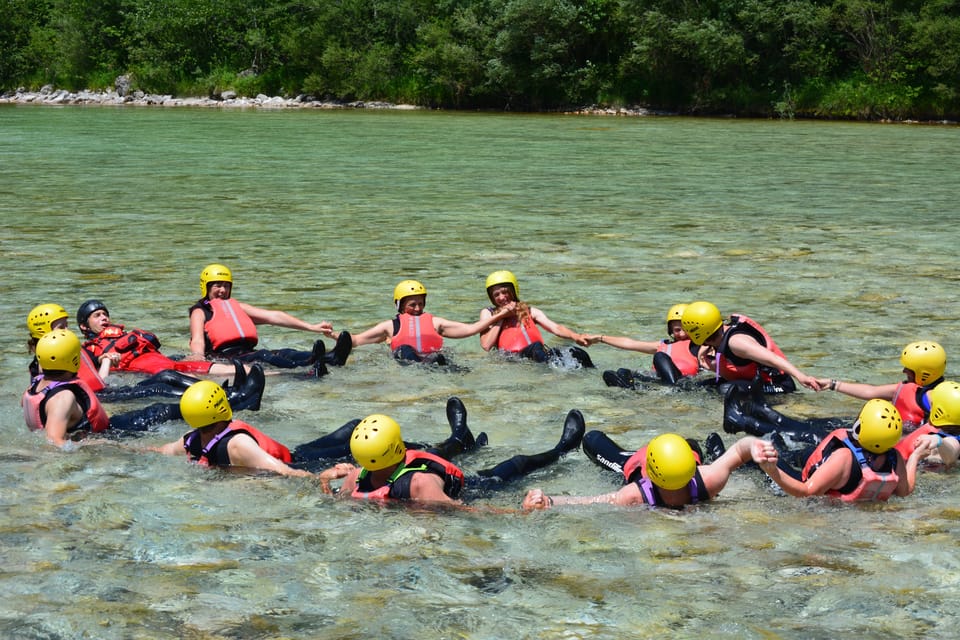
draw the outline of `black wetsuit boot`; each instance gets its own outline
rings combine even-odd
[[[558,443],[553,449],[533,455],[518,455],[497,465],[493,468],[479,471],[479,476],[500,482],[507,482],[528,474],[533,471],[544,467],[556,461],[565,454],[578,448],[584,436],[585,424],[582,413],[575,409],[569,412],[565,420],[561,437]]]
[[[258,364],[254,364],[251,368],[249,374],[245,375],[241,385],[235,384],[231,387],[225,387],[230,405],[232,410],[236,411],[243,410],[258,411],[261,405],[261,401],[265,386],[265,375],[262,367]]]
[[[470,451],[487,443],[487,433],[481,432],[475,439],[467,424],[467,411],[461,400],[456,397],[452,397],[447,400],[446,411],[447,418],[451,429],[451,436],[443,442],[427,450],[448,460],[461,453]]]
[[[334,366],[343,366],[346,362],[352,350],[352,335],[347,331],[341,331],[338,337],[333,351],[326,353],[324,358],[327,364]]]

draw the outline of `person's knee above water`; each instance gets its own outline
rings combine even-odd
[[[891,495],[908,496],[915,488],[917,464],[933,451],[927,439],[919,441],[915,449],[905,461],[895,447],[902,436],[902,420],[895,406],[887,400],[872,399],[864,405],[857,420],[850,429],[838,429],[827,436],[807,457],[799,474],[780,463],[776,450],[771,443],[767,443],[769,457],[760,466],[787,494],[798,497],[825,496],[839,498],[844,501],[886,501]]]
[[[655,341],[641,341],[627,337],[596,334],[586,336],[590,344],[602,343],[621,349],[634,351],[654,355],[653,369],[660,381],[669,384],[674,384],[683,377],[695,376],[701,369],[698,357],[699,347],[693,343],[683,329],[681,319],[687,304],[676,304],[669,309],[666,316],[667,339]],[[652,379],[647,375],[635,373],[629,369],[621,369],[616,371],[604,371],[603,378],[608,386],[618,386],[626,388],[635,388],[636,378],[645,381]]]
[[[677,508],[714,499],[726,485],[731,473],[738,467],[751,460],[761,460],[762,442],[753,437],[742,438],[710,464],[702,464],[699,453],[694,451],[689,441],[676,434],[663,434],[652,439],[648,445],[634,452],[624,451],[605,434],[593,430],[583,438],[583,450],[595,463],[621,474],[625,485],[617,491],[593,496],[549,496],[539,489],[529,491],[523,502],[524,509],[543,509],[560,505],[577,505],[601,503],[623,506],[645,505]]]
[[[328,354],[322,340],[315,341],[312,351],[302,351],[293,349],[255,350],[259,340],[256,327],[265,324],[320,333],[328,332],[333,326],[328,322],[308,323],[283,311],[264,309],[232,299],[233,276],[229,268],[220,264],[210,264],[200,274],[200,287],[203,297],[190,308],[190,346],[192,359],[202,359],[208,357],[237,357],[245,362],[254,361],[264,362],[280,368],[312,367],[318,377],[326,373],[326,364],[343,365],[348,357],[352,344],[349,333],[343,332],[333,351]]]
[[[554,448],[534,455],[517,455],[489,469],[478,472],[477,476],[466,477],[460,468],[442,455],[442,451],[432,449],[416,450],[408,448],[403,440],[398,423],[387,415],[375,414],[367,417],[357,425],[350,439],[351,454],[359,467],[348,463],[341,463],[319,474],[325,492],[332,492],[329,482],[336,479],[342,479],[339,494],[362,499],[397,500],[463,506],[460,496],[465,486],[487,489],[502,487],[507,483],[559,460],[563,455],[579,446],[584,430],[583,418],[579,411],[573,410],[567,414],[560,440]]]
[[[291,454],[288,448],[250,425],[233,417],[233,410],[224,390],[213,381],[199,381],[186,390],[180,400],[180,408],[183,418],[192,429],[180,439],[152,450],[168,455],[185,455],[192,462],[211,467],[233,467],[269,471],[283,475],[313,477],[310,472],[292,468],[287,463],[291,462]]]
[[[909,343],[901,352],[900,360],[905,378],[902,382],[879,385],[830,379],[818,379],[821,387],[865,400],[876,398],[885,399],[894,403],[900,413],[906,428],[923,424],[929,414],[930,402],[927,397],[928,393],[944,381],[944,375],[946,370],[947,356],[943,347],[934,341],[925,340]]]
[[[173,360],[160,353],[160,341],[154,333],[139,329],[126,330],[124,325],[112,323],[109,310],[103,301],[91,299],[81,304],[77,312],[77,323],[86,340],[82,348],[99,364],[107,360],[115,370],[155,374],[165,370],[171,370],[183,373],[217,376],[234,375],[234,366],[202,360]]]
[[[110,417],[103,408],[96,395],[78,375],[82,350],[79,338],[69,330],[59,329],[50,332],[41,337],[36,346],[36,353],[41,372],[32,382],[23,395],[21,402],[27,427],[34,431],[43,430],[48,441],[61,448],[74,441],[83,439],[91,433],[143,431],[154,424],[180,418],[179,406],[172,404],[158,404]]]
[[[487,321],[501,309],[513,304],[514,310],[505,314],[502,319],[493,323],[479,335],[483,350],[496,349],[540,362],[551,360],[562,361],[566,352],[579,366],[593,368],[593,363],[585,350],[575,346],[564,349],[549,349],[544,343],[539,327],[557,336],[571,340],[582,346],[590,346],[585,334],[575,332],[563,325],[553,321],[540,309],[521,301],[519,295],[519,286],[516,276],[510,271],[503,270],[493,272],[487,277],[485,285],[488,297],[493,305],[481,310],[480,321]]]
[[[425,312],[427,288],[417,280],[404,280],[396,285],[393,295],[393,302],[397,313],[394,318],[382,322],[360,333],[352,335],[352,347],[389,341],[391,351],[396,359],[406,361],[446,364],[445,358],[441,351],[444,345],[444,338],[463,338],[475,335],[512,312],[513,305],[508,306],[487,320],[468,324],[448,320]],[[337,340],[340,335],[331,329],[326,335]]]
[[[710,302],[698,301],[688,305],[683,312],[681,321],[684,330],[696,345],[713,348],[712,363],[709,356],[705,358],[704,367],[715,371],[717,380],[756,380],[761,382],[766,392],[784,392],[796,390],[792,377],[803,385],[814,390],[820,390],[821,384],[814,378],[804,373],[790,362],[765,330],[752,319],[741,314],[730,315],[729,324],[725,324],[719,309]]]

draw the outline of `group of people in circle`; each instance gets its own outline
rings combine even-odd
[[[192,429],[178,440],[150,450],[214,467],[239,467],[318,479],[323,491],[358,498],[461,505],[463,489],[493,489],[554,462],[579,447],[595,463],[621,476],[622,488],[597,496],[549,495],[540,489],[529,490],[521,505],[528,510],[587,503],[681,507],[715,498],[738,467],[755,462],[785,493],[796,496],[833,496],[846,501],[881,500],[913,492],[920,461],[933,456],[949,467],[960,455],[960,384],[944,380],[947,354],[931,340],[911,343],[901,353],[905,381],[880,386],[812,377],[793,365],[759,322],[739,313],[725,319],[714,304],[704,301],[676,305],[667,310],[667,340],[644,341],[622,336],[579,333],[550,319],[543,311],[521,300],[519,283],[511,271],[494,271],[484,283],[490,303],[473,324],[451,321],[425,312],[427,290],[419,281],[403,280],[394,289],[395,316],[361,332],[335,331],[330,322],[309,323],[282,311],[261,308],[233,299],[233,273],[223,264],[210,264],[200,272],[201,297],[190,309],[190,355],[172,358],[162,354],[156,334],[114,323],[104,302],[85,300],[75,316],[84,341],[68,328],[69,316],[60,304],[40,304],[28,313],[31,383],[21,398],[26,425],[63,449],[142,432],[165,420],[184,420]],[[601,431],[586,432],[584,417],[576,408],[567,413],[556,446],[535,454],[520,454],[468,477],[451,459],[487,443],[486,433],[472,434],[462,400],[452,396],[445,407],[451,435],[435,445],[405,441],[396,420],[381,413],[350,421],[332,432],[291,449],[236,416],[234,412],[259,410],[267,381],[264,367],[305,369],[312,378],[328,374],[328,366],[344,366],[353,348],[387,341],[397,361],[452,368],[443,338],[464,338],[478,334],[482,348],[536,361],[594,368],[585,347],[598,344],[654,355],[649,372],[623,368],[602,373],[606,385],[637,389],[649,384],[715,389],[724,397],[723,431],[748,434],[726,448],[720,435],[712,432],[703,445],[674,433],[661,434],[636,451],[625,450]],[[771,408],[766,395],[796,391],[796,383],[816,391],[829,389],[867,400],[854,423],[841,419],[795,420]],[[266,324],[316,332],[336,341],[329,353],[320,338],[310,350],[258,348],[257,326]],[[102,404],[149,395],[180,398],[110,416]],[[149,376],[134,385],[108,385],[111,371],[131,371]],[[575,343],[564,347],[547,347],[540,329]],[[209,380],[231,375],[232,383]]]

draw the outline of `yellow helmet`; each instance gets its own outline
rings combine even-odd
[[[51,303],[46,303],[34,307],[29,313],[27,319],[27,326],[32,338],[38,339],[52,330],[51,325],[58,320],[68,318],[68,314],[62,306]]]
[[[210,283],[217,282],[226,282],[233,283],[232,274],[229,268],[221,264],[214,263],[209,265],[202,270],[200,277],[200,282],[201,292],[205,297],[208,292],[208,287]]]
[[[667,330],[668,336],[671,335],[669,328],[671,321],[680,321],[682,325],[682,315],[688,305],[684,303],[672,305],[668,311],[666,316]]]
[[[682,314],[681,321],[684,330],[695,344],[701,345],[723,325],[723,319],[718,308],[710,302],[698,301],[686,306]]]
[[[44,371],[64,371],[76,373],[80,365],[81,344],[79,338],[71,331],[64,329],[59,329],[47,333],[40,338],[36,346],[36,354],[39,365]]]
[[[668,490],[673,490],[682,488],[688,484],[695,474],[697,463],[693,452],[688,442],[679,435],[670,433],[658,436],[651,440],[647,447],[646,460],[646,472],[651,481],[660,488]]]
[[[892,403],[886,400],[876,398],[870,400],[864,405],[854,426],[853,430],[860,444],[864,449],[877,454],[886,452],[895,446],[900,440],[902,433],[902,419],[900,413]]]
[[[931,405],[929,422],[936,427],[950,426],[960,426],[960,384],[953,381],[943,381],[930,391],[928,395]]]
[[[496,285],[510,284],[513,288],[514,296],[519,301],[519,287],[518,282],[514,274],[507,270],[500,270],[492,273],[487,277],[485,287],[492,303],[493,299],[489,290]]]
[[[403,461],[405,457],[406,448],[402,438],[399,424],[390,417],[380,414],[373,414],[363,419],[355,428],[351,437],[350,448],[353,457],[361,466],[369,471],[375,471],[389,467]]]
[[[404,280],[397,284],[394,291],[393,297],[395,305],[398,311],[400,310],[400,303],[405,297],[417,295],[426,295],[427,291],[423,284],[415,280]]]
[[[916,383],[923,386],[935,381],[943,376],[946,368],[946,353],[942,346],[935,342],[929,341],[919,341],[908,344],[902,352],[900,361],[904,368],[914,371]]]
[[[218,422],[231,420],[233,414],[225,390],[215,382],[208,380],[200,380],[186,389],[180,399],[180,408],[183,419],[193,428],[201,428]]]

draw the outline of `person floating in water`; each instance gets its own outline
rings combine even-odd
[[[730,315],[729,324],[725,324],[718,308],[710,302],[698,301],[688,305],[682,315],[681,321],[683,328],[695,345],[713,347],[714,354],[709,357],[702,351],[704,368],[715,370],[717,381],[760,381],[766,393],[779,393],[796,391],[795,379],[805,386],[818,392],[822,385],[815,378],[804,373],[790,362],[765,330],[751,318],[741,314]]]
[[[445,338],[464,338],[475,335],[512,313],[516,305],[513,303],[505,306],[486,320],[468,324],[448,320],[425,312],[427,289],[417,280],[404,280],[395,286],[393,299],[397,314],[394,318],[382,322],[360,333],[352,335],[352,347],[389,341],[393,356],[400,362],[436,363],[442,365],[447,364],[447,358],[442,352]],[[324,334],[339,341],[340,334],[331,330]]]
[[[197,378],[171,370],[162,370],[134,385],[119,385],[107,384],[113,363],[120,360],[120,354],[108,354],[97,362],[86,349],[82,349],[77,375],[101,402],[116,402],[152,396],[179,397],[187,387],[196,382]],[[54,329],[68,329],[68,314],[62,306],[54,303],[47,303],[35,306],[28,315],[27,324],[30,334],[28,345],[29,353],[35,354],[37,344],[41,337]],[[240,393],[248,396],[251,391],[244,386],[257,384],[256,378],[248,379],[247,370],[240,362],[233,362],[233,366],[219,371],[225,375],[232,373],[233,383],[225,386],[231,398]],[[31,380],[41,374],[39,364],[35,355],[29,366]],[[250,410],[255,410],[255,406],[248,406]]]
[[[389,416],[378,414],[368,416],[356,426],[349,440],[350,452],[356,464],[340,463],[320,473],[321,485],[326,492],[332,492],[330,481],[341,480],[339,495],[361,499],[392,500],[453,506],[463,506],[461,495],[465,488],[475,491],[494,490],[533,471],[553,463],[579,446],[585,429],[583,415],[574,409],[567,414],[559,442],[552,449],[533,455],[517,455],[491,468],[480,471],[474,476],[468,476],[449,459],[464,450],[463,443],[473,441],[466,423],[466,410],[459,401],[447,407],[454,434],[436,449],[417,450],[408,448],[403,440],[399,424]]]
[[[683,329],[681,319],[687,304],[676,304],[669,309],[666,316],[667,339],[655,341],[642,341],[627,337],[601,334],[593,334],[585,336],[591,345],[598,343],[609,345],[616,348],[644,353],[653,355],[653,369],[658,378],[626,368],[604,371],[603,380],[609,386],[636,389],[639,382],[650,382],[656,380],[673,386],[682,378],[695,376],[700,370],[699,347],[693,343]]]
[[[893,494],[904,498],[915,490],[918,463],[936,450],[931,439],[919,438],[906,461],[896,448],[902,434],[902,419],[896,407],[887,400],[871,399],[864,405],[857,420],[850,428],[834,430],[811,449],[791,455],[791,460],[785,460],[773,442],[763,441],[766,460],[758,464],[788,495],[799,497],[824,496],[837,498],[845,502],[864,501],[885,501]]]
[[[486,351],[496,348],[500,351],[510,353],[539,362],[549,362],[562,363],[566,354],[580,366],[587,368],[594,368],[592,361],[584,349],[575,346],[563,348],[546,348],[538,326],[555,335],[571,340],[582,346],[590,346],[587,337],[551,320],[543,311],[520,300],[518,282],[513,272],[502,270],[491,273],[486,280],[486,292],[493,306],[481,310],[480,321],[487,321],[500,309],[512,304],[515,308],[501,320],[490,325],[480,336],[481,347]]]
[[[203,297],[190,308],[190,339],[191,359],[218,358],[238,359],[243,362],[262,362],[281,368],[312,367],[315,376],[319,377],[327,373],[326,364],[343,366],[353,346],[349,332],[342,332],[332,353],[327,354],[322,340],[316,340],[312,351],[301,351],[293,349],[255,350],[258,343],[257,325],[265,324],[320,333],[332,330],[330,322],[310,324],[283,311],[263,309],[231,298],[233,281],[232,272],[223,264],[210,264],[201,271],[200,286]]]
[[[91,434],[118,433],[141,432],[156,424],[181,418],[180,406],[176,404],[154,404],[142,409],[109,417],[94,392],[76,375],[80,365],[81,344],[78,337],[72,331],[60,329],[49,332],[38,341],[36,352],[41,371],[24,393],[21,402],[27,427],[33,431],[43,431],[48,441],[58,447],[65,448],[73,441],[81,440]],[[260,368],[256,365],[251,372],[251,377],[256,377],[260,384],[250,397],[238,397],[238,402],[254,402],[259,405],[264,379]]]
[[[895,405],[900,413],[906,428],[924,424],[929,413],[930,403],[927,394],[944,381],[947,359],[946,352],[940,344],[927,340],[911,342],[902,350],[900,360],[906,380],[900,382],[878,385],[832,379],[818,379],[819,386],[853,397],[865,400],[876,398],[889,400]]]
[[[759,462],[766,459],[767,454],[758,438],[748,437],[741,439],[711,462],[705,465],[698,444],[673,433],[662,434],[652,439],[649,444],[636,451],[625,451],[601,431],[591,431],[584,436],[582,447],[586,455],[597,464],[623,475],[624,486],[617,491],[593,496],[576,496],[546,495],[541,488],[530,490],[521,504],[525,510],[545,509],[562,505],[579,505],[603,503],[621,506],[644,505],[677,508],[714,499],[726,485],[733,471],[749,461]],[[719,436],[711,434],[710,440]]]

